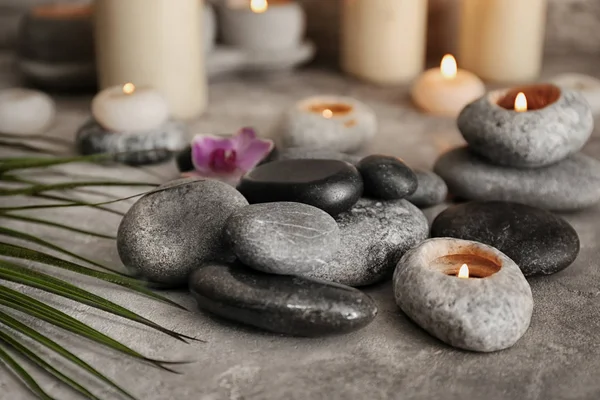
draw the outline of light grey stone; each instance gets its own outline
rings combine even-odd
[[[355,165],[363,158],[356,155],[338,152],[326,149],[314,149],[302,147],[288,147],[290,148],[285,148],[278,153],[277,158],[278,160],[301,159],[328,159],[345,161]]]
[[[465,146],[450,151],[441,156],[435,164],[434,171],[444,179],[451,194],[460,198],[471,200],[498,200],[511,201],[551,210],[575,210],[590,207],[600,201],[600,161],[588,156],[578,153],[556,164],[547,167],[531,169],[523,169],[491,165],[480,157],[472,153]]]
[[[185,139],[186,128],[184,124],[176,121],[168,121],[160,127],[152,131],[128,133],[107,131],[92,118],[78,130],[76,137],[76,145],[80,153],[84,155],[102,153],[128,153],[116,155],[115,160],[134,165],[149,164],[165,161],[171,158],[174,152],[182,149],[188,144]]]
[[[594,115],[598,115],[600,112],[600,80],[596,78],[584,74],[570,73],[563,73],[554,77],[549,81],[563,88],[579,92],[587,101]]]
[[[418,169],[414,169],[415,175],[416,173],[418,183],[417,190],[405,199],[409,201],[418,207],[423,208],[434,206],[445,201],[448,193],[448,189],[443,179],[438,175],[431,171]]]
[[[335,220],[327,213],[315,207],[301,203],[287,202],[277,202],[249,205],[233,213],[226,224],[225,233],[232,250],[241,262],[257,270],[275,274],[294,275],[312,271],[332,259],[340,244],[340,232]]]
[[[395,299],[397,304],[407,316],[432,335],[454,347],[481,352],[490,352],[505,349],[512,346],[522,337],[529,327],[533,308],[533,301],[530,287],[518,266],[507,256],[495,248],[476,242],[447,238],[428,239],[405,254],[400,261],[394,273],[393,284]],[[479,278],[460,278],[448,274],[448,269],[460,268],[439,260],[446,255],[463,255],[465,260],[471,260],[473,256],[483,256],[501,268],[491,275]]]
[[[589,138],[593,129],[593,116],[589,105],[581,94],[562,88],[559,100],[541,109],[518,113],[513,110],[507,110],[497,105],[497,101],[503,96],[506,91],[494,91],[465,107],[459,116],[457,122],[459,130],[471,149],[495,164],[518,167],[538,167],[553,164],[579,151]]]
[[[351,153],[356,152],[369,143],[376,133],[377,127],[377,120],[373,111],[365,104],[350,97],[332,96],[316,96],[302,100],[287,110],[282,117],[281,121],[276,130],[277,134],[281,135],[281,139],[284,147],[304,147],[316,149],[323,149]],[[318,105],[329,106],[342,104],[350,111],[326,119],[320,111],[311,111],[311,107]]]
[[[176,287],[185,285],[190,272],[204,263],[212,260],[227,259],[230,255],[223,239],[223,231],[226,221],[234,211],[248,204],[244,197],[232,187],[219,181],[188,178],[170,182],[141,197],[129,210],[121,222],[118,230],[117,245],[119,256],[125,265],[149,280]]]
[[[427,237],[429,229],[427,219],[419,209],[405,200],[381,201],[362,198],[352,209],[337,216],[336,220],[340,228],[341,237],[340,248],[333,260],[311,273],[303,275],[311,277],[352,286],[362,286],[369,285],[390,277],[397,263],[405,252]]]

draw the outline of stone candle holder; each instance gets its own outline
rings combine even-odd
[[[245,50],[270,51],[277,51],[289,49],[300,46],[305,30],[305,15],[301,6],[296,1],[282,0],[258,1],[254,3],[249,0],[234,2],[226,2],[220,10],[221,20],[221,34],[224,44],[241,48]]]
[[[549,84],[542,84],[492,92],[465,107],[458,117],[458,127],[471,150],[497,165],[531,168],[554,164],[579,151],[589,138],[593,129],[593,119],[590,107],[583,96],[579,93]],[[519,93],[523,93],[527,101],[526,111],[522,112],[515,111],[515,101]]]
[[[342,152],[356,152],[364,146],[374,137],[377,127],[377,121],[374,112],[363,103],[349,97],[327,96],[318,96],[305,99],[299,102],[285,113],[278,128],[284,147],[297,147],[332,150]]]
[[[158,128],[143,132],[112,132],[105,129],[92,118],[78,130],[76,137],[76,145],[80,153],[84,155],[107,153],[115,153],[115,160],[130,165],[140,165],[157,163],[169,160],[175,152],[184,148],[187,144],[185,139],[186,133],[185,125],[179,122],[168,121]]]
[[[528,329],[533,309],[533,301],[530,287],[518,266],[507,256],[495,248],[476,242],[450,238],[428,239],[407,252],[399,262],[395,271],[393,281],[396,302],[405,314],[433,336],[457,348],[482,352],[490,352],[508,348],[515,344]],[[469,278],[462,278],[457,276],[463,264],[469,267]]]

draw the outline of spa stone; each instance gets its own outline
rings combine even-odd
[[[418,207],[423,208],[431,207],[443,203],[447,197],[448,189],[443,179],[438,175],[433,172],[419,169],[414,169],[418,183],[417,190],[405,199]]]
[[[404,198],[412,194],[416,191],[418,183],[416,174],[402,161],[396,157],[381,155],[372,155],[362,159],[357,165],[357,168],[361,174],[364,184],[364,196],[386,200],[395,200]]]

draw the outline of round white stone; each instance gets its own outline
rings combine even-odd
[[[22,88],[12,88],[8,89],[0,90],[0,132],[23,135],[40,133],[49,127],[54,120],[55,114],[55,103],[49,96],[41,92]]]
[[[122,86],[115,86],[106,89],[97,94],[92,102],[92,113],[96,121],[108,131],[119,132],[141,132],[156,129],[165,123],[169,116],[169,110],[165,98],[157,91],[150,88],[137,88],[130,94],[126,94]]]

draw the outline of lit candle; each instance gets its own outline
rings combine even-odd
[[[222,18],[221,23],[222,37],[225,44],[248,50],[257,50],[274,51],[294,49],[300,46],[305,32],[305,15],[303,9],[297,2],[289,0],[246,0],[230,1],[224,5],[221,11]]]
[[[41,92],[27,89],[17,88],[0,90],[0,132],[15,134],[36,134],[41,133],[50,126],[54,120],[55,114],[55,103],[49,96]]]
[[[523,92],[519,92],[516,97],[515,99],[514,106],[514,110],[517,112],[524,112],[528,111],[528,105],[526,96]]]
[[[282,136],[283,145],[287,147],[303,147],[307,148],[333,150],[343,152],[354,152],[360,149],[374,137],[377,127],[377,122],[374,112],[366,105],[352,98],[336,96],[315,96],[300,101],[286,112],[278,129]]]
[[[463,264],[460,268],[458,273],[457,276],[457,277],[462,278],[469,278],[469,269],[467,264]]]
[[[456,59],[451,55],[447,55],[443,57],[440,68],[435,68],[428,70],[419,77],[413,86],[411,92],[413,100],[420,108],[432,114],[455,117],[467,104],[480,97],[485,93],[485,87],[482,81],[475,75],[467,71],[457,68]]]
[[[92,113],[96,121],[106,130],[114,132],[139,132],[148,131],[157,128],[166,122],[169,116],[167,103],[157,90],[149,88],[136,88],[131,82],[121,86],[115,86],[104,90],[97,94],[92,102]]]

